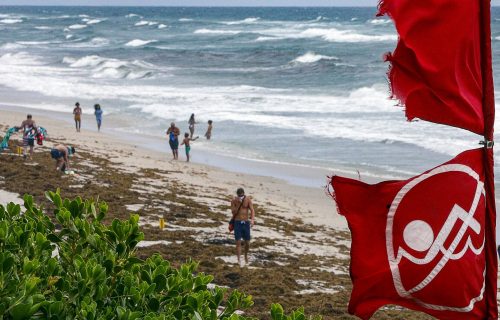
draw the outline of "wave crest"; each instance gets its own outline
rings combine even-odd
[[[250,24],[255,23],[260,20],[260,17],[250,17],[242,20],[236,21],[223,22],[223,24],[230,25],[248,24]]]
[[[87,25],[79,24],[75,24],[70,26],[67,28],[73,30],[83,29],[87,27]]]
[[[133,47],[137,47],[144,46],[151,43],[157,42],[157,40],[148,40],[134,39],[125,44],[125,46]]]
[[[0,23],[7,24],[12,24],[24,22],[23,21],[22,19],[9,18],[5,18],[7,19],[2,19],[1,18]]]
[[[211,29],[207,29],[203,28],[205,29],[198,29],[194,31],[194,34],[211,34],[220,35],[224,34],[233,35],[241,33],[241,31],[233,30],[223,30]]]
[[[319,62],[317,61],[324,60],[339,60],[339,58],[333,56],[329,56],[316,54],[314,52],[310,51],[300,56],[293,60],[292,62],[305,64]]]

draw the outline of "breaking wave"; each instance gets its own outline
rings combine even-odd
[[[67,28],[73,30],[83,29],[87,27],[87,25],[78,24],[75,24],[70,26]]]
[[[307,53],[298,57],[291,62],[306,64],[309,63],[313,63],[317,62],[321,60],[339,60],[339,58],[332,56],[328,56],[316,54],[313,52],[307,52]]]
[[[157,25],[158,23],[158,22],[142,20],[134,24],[136,26],[150,26]]]
[[[255,23],[260,20],[260,17],[250,17],[242,20],[236,21],[223,22],[223,24],[230,25],[248,24],[250,24]]]
[[[133,47],[137,47],[144,46],[151,43],[157,42],[157,40],[148,40],[134,39],[125,44],[125,46]]]
[[[70,57],[65,57],[62,62],[68,65],[72,68],[77,68],[86,69],[91,68],[91,77],[96,78],[127,79],[140,79],[150,77],[153,75],[154,66],[138,60],[130,61],[125,61],[117,59],[107,58],[95,55],[87,56],[77,59]]]
[[[2,19],[1,18],[0,23],[7,24],[14,24],[23,22],[23,20],[22,19],[18,19],[9,18],[5,19]]]
[[[241,31],[231,30],[223,30],[205,29],[198,29],[194,31],[194,34],[208,34],[223,35],[221,34],[233,35],[241,33]]]

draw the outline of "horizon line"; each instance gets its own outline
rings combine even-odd
[[[47,4],[43,5],[35,4],[1,4],[0,7],[124,7],[122,8],[131,7],[161,7],[184,8],[188,7],[195,8],[211,8],[215,7],[224,8],[333,8],[337,7],[350,8],[372,8],[377,6],[364,5],[360,6],[340,5],[314,5],[310,6],[304,5],[268,5],[264,6],[240,5],[242,6],[226,5],[87,5],[83,4],[79,5],[57,4]]]

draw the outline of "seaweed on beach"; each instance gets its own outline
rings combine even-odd
[[[151,245],[138,248],[138,256],[144,259],[157,252],[177,267],[191,259],[199,262],[198,272],[214,275],[214,283],[252,295],[255,303],[246,315],[269,320],[269,309],[272,303],[280,303],[288,311],[303,305],[307,314],[319,314],[325,319],[355,319],[346,311],[352,285],[348,274],[349,254],[349,235],[346,231],[306,224],[299,219],[287,220],[272,212],[273,204],[259,205],[259,199],[255,199],[257,222],[255,230],[263,230],[261,236],[255,236],[250,249],[250,264],[242,269],[235,264],[235,254],[234,241],[227,231],[227,222],[229,218],[229,195],[198,185],[190,185],[174,178],[183,172],[137,168],[125,168],[119,162],[94,153],[82,146],[77,146],[78,152],[71,161],[77,175],[65,175],[56,170],[48,146],[37,147],[32,161],[26,161],[21,157],[6,151],[0,154],[0,189],[20,194],[31,194],[50,214],[55,207],[44,196],[45,191],[59,188],[65,197],[100,198],[108,203],[110,213],[104,223],[108,223],[114,218],[127,219],[132,212],[138,212],[141,230],[145,235],[145,243],[151,240]],[[372,319],[432,319],[428,315],[396,307],[386,307],[378,311]],[[162,217],[166,224],[164,229],[159,229],[159,221]],[[13,140],[10,144],[12,151],[18,142]]]

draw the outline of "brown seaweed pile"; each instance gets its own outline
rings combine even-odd
[[[136,168],[125,168],[120,164],[76,146],[78,151],[72,162],[77,174],[65,175],[55,170],[54,160],[50,158],[49,147],[38,147],[33,160],[27,161],[7,150],[0,154],[0,189],[21,194],[29,193],[51,213],[51,206],[44,196],[45,191],[60,188],[63,197],[98,198],[107,202],[111,208],[108,222],[115,218],[126,219],[131,212],[138,212],[145,237],[144,246],[138,248],[138,255],[144,258],[157,251],[177,266],[189,259],[199,261],[199,271],[214,275],[214,284],[231,289],[235,288],[252,295],[256,305],[246,314],[263,319],[269,319],[268,311],[271,303],[278,302],[288,311],[304,305],[307,314],[319,314],[325,319],[355,319],[346,312],[352,283],[348,277],[349,249],[349,236],[348,232],[305,224],[299,219],[287,220],[270,212],[273,204],[259,204],[259,199],[255,199],[257,223],[253,231],[254,239],[251,244],[249,265],[243,268],[236,265],[234,240],[227,230],[227,222],[230,216],[229,207],[230,196],[222,192],[199,185],[188,185],[176,179],[171,171]],[[372,319],[432,319],[428,316],[397,307],[388,307],[379,311]],[[166,226],[162,231],[159,227],[159,218],[165,219]],[[11,141],[12,151],[18,142]]]

